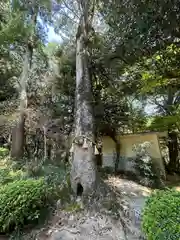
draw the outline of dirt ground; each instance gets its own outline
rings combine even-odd
[[[127,240],[125,239],[132,240],[144,239],[142,234],[140,225],[141,223],[141,212],[147,197],[151,194],[151,189],[142,186],[132,181],[126,179],[122,179],[118,177],[110,177],[104,182],[109,189],[109,196],[103,196],[98,199],[95,204],[97,208],[89,207],[83,207],[82,205],[82,210],[68,213],[65,211],[59,211],[54,218],[53,222],[49,228],[42,231],[38,234],[37,239],[40,240]]]

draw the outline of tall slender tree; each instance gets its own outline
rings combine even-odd
[[[12,141],[11,156],[15,158],[22,158],[24,154],[25,138],[25,128],[26,112],[28,104],[28,86],[33,85],[29,83],[31,82],[30,75],[31,71],[32,73],[33,59],[33,54],[35,50],[42,53],[41,45],[44,39],[44,29],[38,20],[38,15],[45,24],[48,20],[49,13],[51,5],[49,0],[44,1],[40,0],[26,1],[21,1],[16,0],[12,1],[12,9],[20,15],[21,22],[23,23],[22,28],[26,30],[25,32],[25,36],[21,35],[22,41],[22,45],[24,48],[24,54],[22,71],[19,82],[20,88],[19,90],[20,96],[19,113],[17,123],[13,129],[12,134]],[[12,44],[14,44],[14,39],[12,39]]]
[[[28,102],[27,92],[28,76],[32,66],[32,61],[33,53],[35,42],[35,35],[37,19],[38,9],[37,5],[35,0],[33,2],[29,2],[26,7],[27,9],[28,15],[30,16],[30,20],[29,25],[31,27],[31,31],[30,31],[25,43],[25,50],[23,68],[22,73],[20,79],[20,98],[19,115],[16,126],[14,128],[12,134],[12,143],[11,156],[15,158],[22,158],[24,153],[25,135],[25,128],[26,110]]]

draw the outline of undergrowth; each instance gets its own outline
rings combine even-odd
[[[70,186],[69,167],[63,164],[57,164],[47,160],[38,160],[38,162],[33,159],[22,159],[18,161],[12,159],[7,155],[9,154],[8,150],[0,148],[0,233],[16,231],[15,232],[14,236],[20,233],[24,226],[30,223],[38,223],[44,213],[43,211],[47,212],[51,207],[53,211],[53,207],[59,198],[63,202],[67,203],[70,199],[70,192],[71,194]]]

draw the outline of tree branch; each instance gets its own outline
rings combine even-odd
[[[66,0],[64,0],[62,1],[65,7],[70,11],[79,19],[80,19],[80,18],[74,10],[70,7],[69,6],[66,2]]]

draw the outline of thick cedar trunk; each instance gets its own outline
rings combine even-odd
[[[178,140],[177,133],[175,132],[170,132],[169,130],[168,135],[169,144],[168,142],[169,157],[169,162],[167,168],[170,173],[176,172],[180,172],[179,166],[178,151]]]
[[[87,195],[94,191],[96,187],[96,167],[94,159],[94,147],[92,143],[94,140],[93,116],[92,105],[92,101],[91,82],[88,65],[88,50],[86,44],[86,40],[88,36],[87,12],[83,12],[83,16],[80,22],[76,39],[76,98],[75,121],[75,140],[79,139],[78,144],[74,143],[74,148],[73,155],[71,173],[71,185],[73,190],[75,194],[80,195]],[[83,147],[84,139],[87,139],[87,144],[86,148]],[[88,0],[86,0],[86,4],[89,4]],[[82,5],[82,9],[85,10]],[[86,8],[87,11],[87,5]]]

